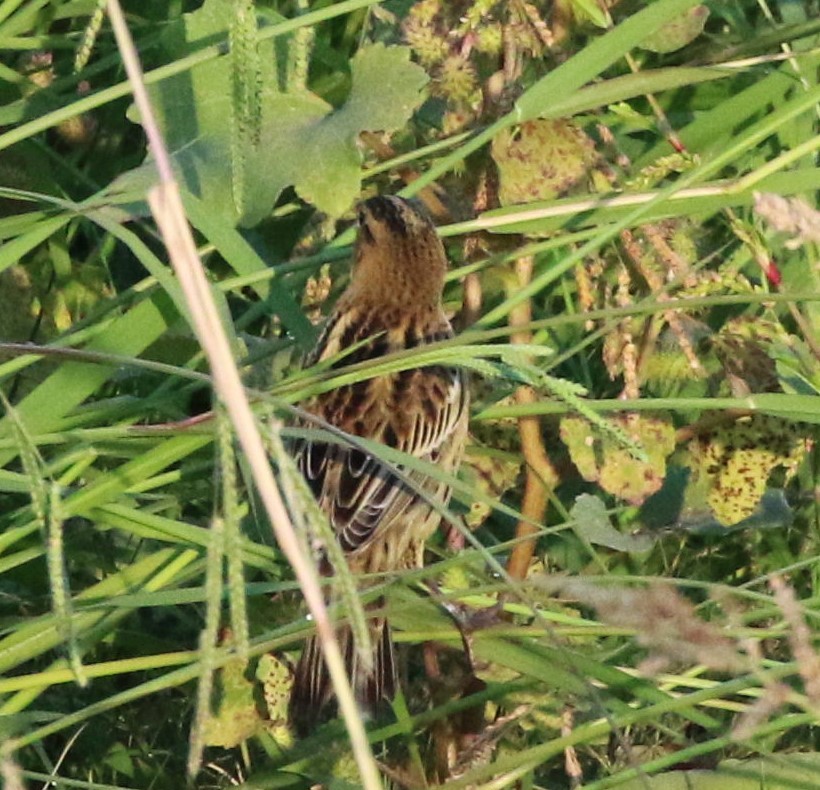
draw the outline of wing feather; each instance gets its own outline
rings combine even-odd
[[[429,366],[345,386],[317,398],[307,409],[348,433],[375,439],[420,459],[436,461],[456,431],[466,409],[466,384],[460,370],[439,366]],[[411,484],[401,481],[378,459],[355,447],[301,440],[295,448],[295,456],[321,507],[327,514],[344,550],[352,552],[365,547],[407,509],[417,497],[416,486],[433,488],[426,475],[402,469]],[[406,346],[407,330],[378,333],[378,321],[368,321],[357,315],[356,330],[350,320],[332,320],[323,336],[322,349],[314,355],[314,360],[327,359],[351,342],[363,343],[355,352],[356,361],[379,356]],[[414,345],[453,336],[449,325],[444,317],[426,336],[416,338]],[[364,342],[369,336],[374,338],[372,343]],[[392,344],[385,334],[394,336]],[[362,330],[369,325],[372,331]]]

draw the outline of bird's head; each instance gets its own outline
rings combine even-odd
[[[445,252],[432,222],[423,210],[397,196],[374,197],[362,202],[358,208],[358,233],[355,249],[355,257],[350,289],[358,298],[386,305],[412,305],[423,309],[439,307],[447,266]]]

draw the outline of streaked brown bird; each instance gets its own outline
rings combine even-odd
[[[447,262],[443,246],[429,217],[399,197],[376,197],[361,203],[358,212],[358,235],[350,284],[341,297],[306,365],[343,355],[337,364],[341,367],[454,336],[441,302]],[[303,441],[294,448],[296,461],[333,528],[353,573],[384,573],[422,566],[424,543],[440,524],[441,516],[418,492],[445,505],[449,499],[449,486],[418,471],[401,469],[407,479],[401,480],[380,461],[357,448],[337,444]],[[459,369],[434,365],[382,376],[338,388],[305,404],[305,409],[351,435],[371,439],[437,465],[446,473],[454,473],[460,462],[467,434],[469,396],[465,377]],[[381,701],[393,699],[398,681],[391,630],[383,618],[370,620],[371,642],[374,652],[371,670],[357,658],[358,651],[349,628],[341,627],[338,636],[356,698],[364,711],[373,713]],[[330,712],[334,695],[317,637],[308,640],[296,670],[289,715],[298,735],[306,734]],[[323,573],[333,573],[327,561]]]

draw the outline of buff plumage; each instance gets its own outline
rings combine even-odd
[[[452,337],[453,330],[442,308],[442,294],[447,265],[444,249],[431,221],[405,200],[395,197],[377,197],[361,203],[358,214],[359,227],[351,280],[307,362],[308,366],[341,355],[340,367]],[[421,566],[425,541],[440,523],[440,515],[426,498],[446,505],[450,492],[448,486],[415,470],[404,469],[405,481],[390,473],[378,460],[353,447],[305,441],[295,446],[295,457],[318,502],[327,515],[353,573],[383,573]],[[319,396],[305,406],[306,410],[351,435],[372,439],[434,464],[450,475],[458,468],[467,434],[468,390],[461,370],[442,366],[428,366],[366,380]],[[355,694],[364,710],[373,712],[381,701],[393,698],[398,682],[390,626],[384,619],[371,619],[372,667],[362,668],[350,630],[342,627],[338,634]],[[297,667],[290,707],[292,721],[300,735],[308,732],[331,709],[332,689],[317,640],[309,639]]]

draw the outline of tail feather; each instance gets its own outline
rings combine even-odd
[[[337,631],[337,637],[345,663],[346,672],[351,682],[356,699],[365,716],[374,716],[381,702],[392,700],[398,687],[398,676],[391,630],[386,620],[378,620],[371,623],[371,637],[373,645],[373,659],[371,668],[365,668],[362,664],[350,629],[344,626]],[[296,669],[289,705],[289,717],[298,737],[305,737],[317,726],[331,717],[336,711],[336,700],[318,637],[308,639]]]

